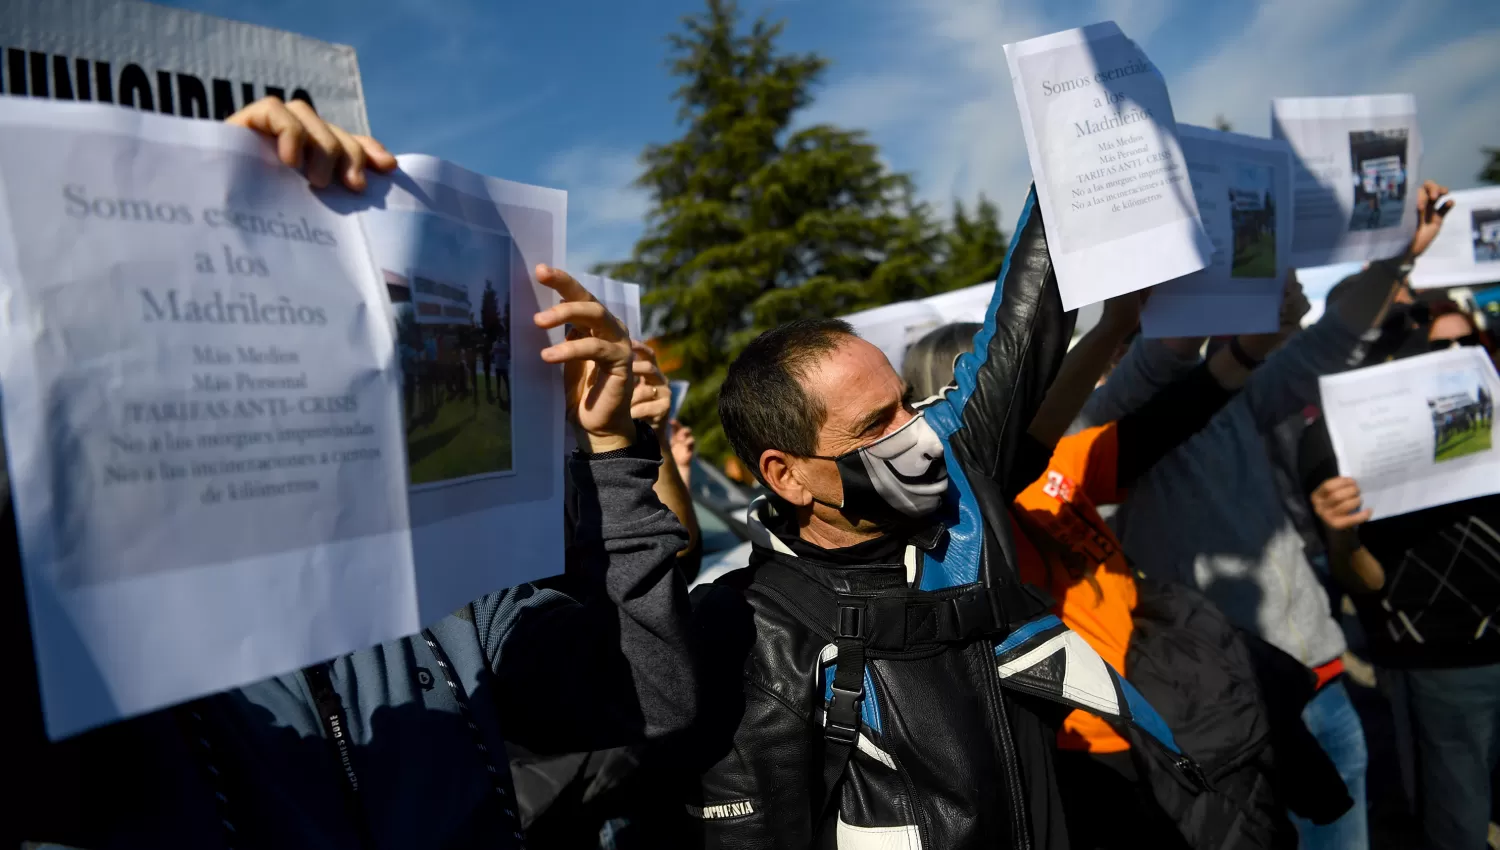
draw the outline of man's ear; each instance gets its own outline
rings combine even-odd
[[[761,477],[766,484],[776,495],[795,506],[804,507],[812,504],[813,496],[793,472],[790,456],[778,450],[768,449],[761,456],[759,462],[759,470]]]

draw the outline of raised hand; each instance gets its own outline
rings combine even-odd
[[[544,362],[563,364],[569,420],[576,430],[579,444],[592,454],[626,448],[634,443],[636,434],[630,407],[635,380],[632,368],[634,359],[631,342],[623,324],[606,310],[587,290],[566,272],[543,264],[536,267],[537,281],[561,295],[562,303],[534,314],[536,326],[548,329],[571,325],[566,341],[541,350]]]
[[[1440,203],[1449,193],[1449,188],[1427,179],[1420,188],[1417,194],[1417,227],[1407,252],[1407,261],[1414,261],[1428,248],[1440,231],[1445,217],[1454,205],[1453,200],[1447,199],[1445,203]]]
[[[655,352],[643,342],[632,339],[631,343],[635,358],[632,368],[637,380],[633,394],[631,408],[631,418],[645,421],[652,427],[660,439],[665,433],[664,429],[671,406],[671,392],[667,381],[659,366]]]
[[[396,159],[377,141],[367,136],[355,135],[322,120],[309,105],[299,100],[285,102],[269,95],[247,106],[225,119],[227,123],[244,127],[276,139],[278,158],[289,167],[303,170],[312,186],[322,188],[328,186],[336,174],[343,185],[352,191],[361,192],[367,185],[365,169],[370,168],[383,173],[396,168]]]

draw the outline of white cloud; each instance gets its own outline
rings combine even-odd
[[[547,185],[568,191],[568,267],[584,272],[596,262],[624,259],[629,256],[634,240],[640,233],[650,202],[647,193],[631,185],[641,172],[637,151],[585,145],[566,150],[554,156],[542,170]]]
[[[954,197],[971,203],[982,191],[1011,211],[1018,207],[1030,179],[1002,44],[1046,32],[1038,0],[885,0],[877,5],[879,14],[897,16],[900,41],[875,47],[883,64],[880,73],[846,75],[820,94],[811,111],[811,120],[834,121],[849,128],[867,128],[898,167],[915,173],[920,195],[945,210]]]

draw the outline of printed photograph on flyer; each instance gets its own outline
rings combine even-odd
[[[1354,205],[1349,224],[1349,231],[1376,230],[1400,226],[1402,220],[1407,180],[1408,131],[1404,127],[1398,129],[1353,131],[1349,133],[1350,159],[1354,189]]]
[[[366,220],[372,247],[392,304],[396,346],[402,372],[402,400],[411,489],[415,490],[513,473],[512,415],[511,278],[513,242],[509,236],[475,227],[434,213],[385,211]]]
[[[1233,232],[1233,259],[1230,275],[1236,278],[1273,278],[1277,276],[1276,240],[1277,234],[1275,217],[1276,209],[1273,186],[1274,169],[1266,163],[1234,162],[1227,170],[1230,181],[1228,190]]]
[[[1500,262],[1500,208],[1473,208],[1470,213],[1470,227],[1472,232],[1473,258],[1475,263]]]
[[[1440,374],[1437,381],[1439,393],[1426,399],[1432,419],[1434,438],[1434,463],[1440,463],[1493,450],[1493,428],[1494,396],[1477,370],[1463,369]]]

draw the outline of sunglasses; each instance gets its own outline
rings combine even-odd
[[[1482,345],[1478,333],[1471,333],[1460,337],[1454,338],[1429,340],[1429,351],[1441,351],[1456,347],[1476,347]]]

